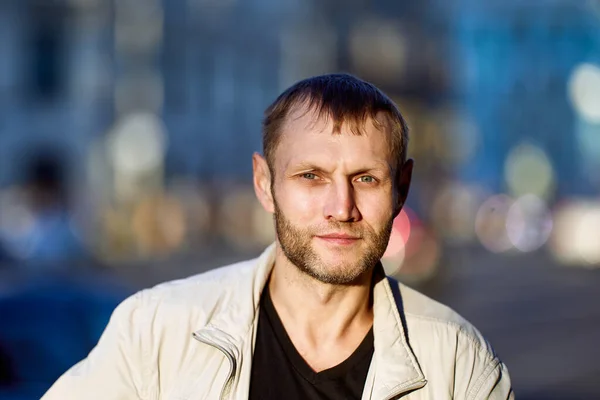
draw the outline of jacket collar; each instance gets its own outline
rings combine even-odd
[[[369,374],[372,383],[372,398],[388,399],[398,394],[423,387],[427,383],[414,353],[409,345],[407,327],[403,311],[403,305],[398,283],[385,275],[380,263],[376,271],[373,293],[374,311],[374,355]],[[208,330],[221,333],[238,353],[242,345],[254,336],[260,302],[261,294],[268,280],[275,261],[276,243],[267,248],[258,258],[249,262],[246,268],[226,275],[235,278],[226,283],[229,287],[226,302],[213,317],[207,326],[195,333],[199,334]]]

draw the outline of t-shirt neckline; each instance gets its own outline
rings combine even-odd
[[[340,363],[332,367],[319,372],[314,371],[303,358],[295,347],[288,334],[273,304],[270,294],[269,286],[267,284],[263,291],[262,304],[266,315],[279,343],[282,347],[292,366],[308,381],[314,383],[326,380],[333,380],[345,375],[355,367],[367,356],[372,356],[374,348],[374,340],[373,327],[369,330],[359,345],[350,356]]]

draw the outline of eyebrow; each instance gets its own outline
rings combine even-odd
[[[322,165],[319,165],[316,163],[308,161],[302,161],[294,164],[290,163],[285,170],[288,172],[292,171],[296,172],[301,171],[321,171],[326,173],[330,173],[327,168]],[[385,163],[381,162],[376,164],[372,166],[362,166],[351,171],[349,174],[353,176],[370,172],[380,172],[382,173],[391,172],[391,167]]]

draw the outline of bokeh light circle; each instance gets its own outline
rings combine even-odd
[[[507,214],[506,226],[508,238],[515,248],[524,252],[530,252],[536,250],[544,245],[549,238],[552,230],[552,217],[550,211],[543,200],[536,196],[532,195],[526,195],[517,199],[510,207]]]
[[[389,242],[382,259],[382,261],[387,275],[396,275],[400,270],[404,261],[406,253],[406,246],[411,234],[411,222],[405,207],[394,220]]]
[[[432,204],[431,213],[431,220],[434,228],[447,242],[455,244],[462,244],[469,243],[476,239],[475,228],[475,221],[477,210],[484,199],[484,190],[478,187],[457,182],[449,182],[441,187],[435,194]]]
[[[510,152],[505,162],[505,166],[504,170],[506,183],[510,192],[513,196],[518,197],[528,194],[533,194],[544,199],[548,199],[554,188],[555,182],[554,172],[550,161],[545,152],[540,148],[530,144],[522,143],[513,148]]]
[[[509,210],[514,203],[513,199],[508,196],[503,194],[499,194],[490,197],[481,205],[476,215],[475,228],[476,233],[482,245],[490,251],[496,253],[506,252],[514,247],[508,236],[506,225]]]
[[[595,267],[600,266],[600,203],[591,201],[571,200],[559,206],[555,213],[555,222],[553,232],[551,239],[551,250],[556,259],[564,265],[575,266],[586,266]]]
[[[576,112],[584,119],[592,123],[600,123],[600,66],[589,63],[582,63],[575,67],[568,81],[568,88],[570,99]]]
[[[135,113],[124,117],[115,127],[112,133],[109,144],[109,148],[115,170],[119,173],[132,174],[138,174],[148,172],[157,168],[163,164],[167,145],[167,138],[166,129],[162,121],[155,115],[151,113]]]

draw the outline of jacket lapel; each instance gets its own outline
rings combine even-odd
[[[214,340],[213,347],[219,341],[226,340],[235,358],[230,394],[227,398],[243,400],[248,398],[251,374],[250,373],[255,340],[258,323],[258,312],[262,291],[266,284],[274,264],[275,252],[275,244],[271,244],[248,269],[240,271],[240,276],[233,282],[224,283],[230,286],[223,302],[223,309],[213,317],[209,325],[195,332],[194,335],[200,337],[214,337],[216,333],[221,332]]]
[[[426,379],[410,346],[406,323],[404,317],[402,301],[398,283],[391,278],[385,276],[381,265],[376,272],[376,283],[373,291],[374,313],[374,354],[370,372],[365,389],[365,393],[370,392],[371,396],[366,398],[380,400],[394,398],[401,394],[423,387],[426,383]],[[372,386],[368,387],[370,381]]]

